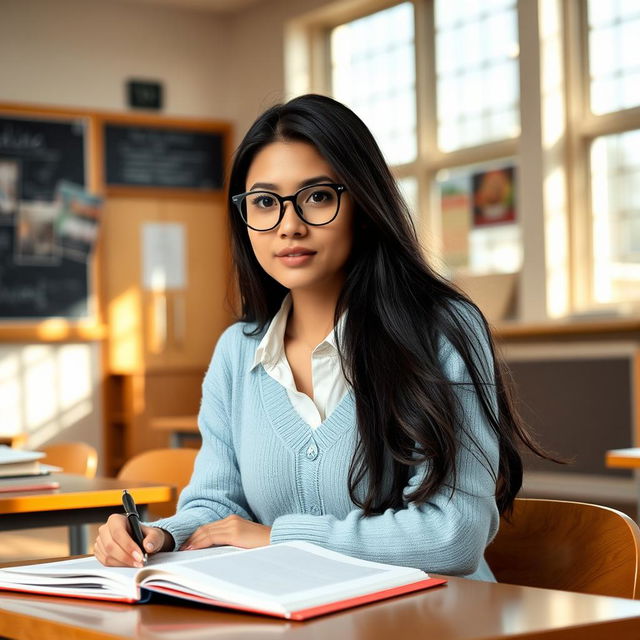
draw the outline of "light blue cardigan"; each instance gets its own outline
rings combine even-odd
[[[235,514],[271,526],[271,543],[301,539],[356,557],[380,562],[417,567],[430,572],[495,580],[482,554],[498,529],[499,516],[495,498],[495,480],[499,456],[497,438],[483,415],[476,395],[470,384],[455,387],[466,427],[457,456],[457,484],[455,493],[444,487],[423,506],[407,503],[404,508],[365,518],[349,497],[347,475],[356,440],[355,405],[352,393],[347,393],[332,414],[314,431],[295,412],[283,387],[266,373],[262,365],[250,370],[260,337],[245,337],[246,323],[236,323],[222,333],[204,381],[199,420],[202,442],[190,484],[181,492],[177,515],[152,523],[171,533],[178,548],[198,526]],[[484,362],[480,363],[488,384],[493,385],[493,367],[486,336],[474,312],[465,306],[462,312],[473,328],[471,339]],[[441,339],[440,363],[450,381],[469,383],[469,376],[461,358],[448,341]],[[424,466],[414,469],[407,491],[416,486],[429,468]]]

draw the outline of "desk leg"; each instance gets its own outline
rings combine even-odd
[[[88,553],[88,526],[85,524],[78,524],[68,526],[68,534],[70,555],[82,555]]]

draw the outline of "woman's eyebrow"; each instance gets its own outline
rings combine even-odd
[[[321,175],[310,178],[303,181],[298,184],[298,188],[302,188],[306,186],[321,183],[332,182],[335,180],[330,177],[325,175]],[[265,189],[275,191],[277,192],[278,188],[278,184],[262,182],[258,182],[253,184],[249,190],[252,191],[256,189]]]

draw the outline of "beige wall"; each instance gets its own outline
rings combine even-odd
[[[125,80],[134,77],[157,79],[165,84],[165,114],[172,115],[229,119],[236,125],[236,137],[240,136],[262,110],[284,98],[283,32],[286,20],[325,4],[327,0],[268,0],[233,14],[218,14],[186,8],[115,0],[0,0],[0,100],[120,111],[126,109]]]
[[[266,0],[261,3],[234,15],[231,23],[232,45],[232,70],[229,84],[230,96],[234,111],[234,118],[237,124],[237,136],[239,140],[242,135],[260,113],[270,106],[291,97],[285,94],[284,59],[284,30],[286,22],[318,7],[330,4],[327,0]]]
[[[125,110],[125,79],[133,77],[160,79],[165,83],[166,114],[229,118],[233,112],[225,89],[230,72],[227,57],[231,39],[226,19],[196,11],[182,11],[171,7],[143,5],[115,0],[0,0],[0,100],[112,110]]]

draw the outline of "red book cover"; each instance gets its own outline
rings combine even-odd
[[[338,601],[295,611],[285,614],[257,609],[233,603],[200,596],[193,594],[186,594],[178,590],[162,586],[154,586],[152,591],[209,605],[293,620],[301,621],[342,610],[414,592],[441,585],[446,584],[446,579],[437,578],[429,578],[417,582]]]

